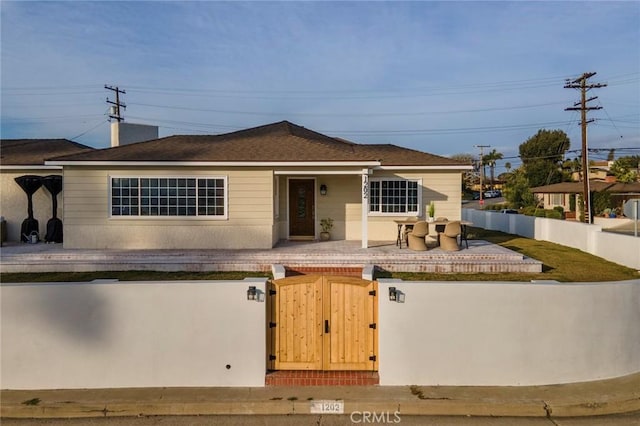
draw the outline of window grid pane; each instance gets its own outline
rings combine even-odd
[[[116,178],[112,180],[112,192],[111,203],[112,215],[125,216],[135,216],[139,215],[138,190],[138,179],[134,178]]]
[[[370,189],[370,212],[385,213],[395,213],[418,214],[418,182],[405,180],[379,180],[371,182]]]
[[[370,192],[369,196],[370,204],[370,212],[380,212],[380,181],[370,181]]]
[[[112,178],[111,192],[112,216],[225,216],[225,180],[221,178],[207,179],[185,178]]]

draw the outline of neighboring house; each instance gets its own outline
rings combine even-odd
[[[603,160],[601,161],[594,161],[590,162],[589,169],[589,175],[590,179],[594,179],[602,181],[611,182],[615,182],[615,178],[610,175],[610,169],[614,161]],[[572,179],[575,181],[580,181],[582,178],[582,173],[578,171],[572,173]]]
[[[140,143],[66,156],[45,164],[64,168],[64,202],[65,248],[142,248],[146,249],[207,248],[270,248],[283,239],[313,240],[319,238],[321,218],[333,218],[332,239],[361,240],[364,248],[371,241],[395,240],[397,229],[394,219],[425,216],[426,206],[433,200],[437,216],[461,219],[461,172],[472,167],[455,160],[392,145],[372,145],[358,144],[332,137],[284,121],[221,135],[194,135],[172,136]]]
[[[62,166],[45,165],[45,160],[64,155],[74,154],[93,150],[93,148],[64,139],[5,139],[0,141],[0,214],[7,222],[7,241],[20,241],[21,222],[27,217],[27,196],[14,179],[19,176],[30,175],[46,176],[51,175],[62,175]],[[40,234],[45,236],[47,222],[52,216],[52,204],[50,192],[41,187],[33,196],[34,216],[39,222]],[[58,217],[62,218],[63,205],[62,197],[58,195]]]
[[[563,182],[555,184],[531,188],[531,192],[537,194],[543,203],[543,208],[548,209],[552,209],[557,206],[562,206],[565,211],[570,211],[570,197],[576,197],[583,192],[583,182]],[[590,180],[589,184],[591,192],[597,192],[608,191],[617,198],[619,203],[630,198],[638,198],[640,195],[640,182],[630,183],[607,182],[596,180]],[[580,204],[576,201],[576,207]]]

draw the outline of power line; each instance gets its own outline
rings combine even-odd
[[[223,114],[275,116],[291,115],[306,116],[331,117],[342,117],[346,116],[353,117],[370,117],[393,116],[409,116],[432,115],[485,112],[501,111],[532,108],[556,105],[564,103],[564,101],[560,102],[552,102],[539,104],[521,105],[506,107],[495,107],[461,110],[437,111],[409,112],[411,113],[401,112],[383,112],[379,113],[375,112],[367,113],[315,113],[293,112],[269,112],[249,111],[225,110],[169,105],[164,105],[134,102],[130,102],[129,105],[142,106],[156,108],[202,112],[211,112]]]
[[[94,130],[104,123],[108,123],[108,120],[104,119],[101,120],[101,121],[96,124],[96,125],[81,133],[73,137],[69,138],[69,140],[74,140],[79,138]]]

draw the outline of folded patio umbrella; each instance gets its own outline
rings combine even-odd
[[[39,229],[39,222],[34,218],[33,211],[33,205],[32,196],[42,185],[42,177],[33,175],[25,175],[14,178],[14,179],[27,195],[28,203],[28,217],[22,222],[21,231],[21,241],[26,242],[28,241],[28,236],[34,231],[37,233]]]
[[[57,196],[62,190],[62,176],[56,175],[50,175],[42,178],[42,185],[52,194],[52,218],[47,223],[47,232],[44,240],[47,242],[63,243],[63,225],[61,220],[57,216]]]

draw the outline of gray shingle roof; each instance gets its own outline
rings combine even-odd
[[[85,152],[94,150],[95,149],[66,139],[4,139],[0,141],[0,164],[4,166],[11,165],[27,166],[44,165],[45,161],[56,157]]]
[[[627,183],[595,181],[591,180],[589,184],[591,191],[595,192],[608,191],[614,193],[640,193],[640,182]],[[583,182],[563,182],[559,183],[531,188],[531,192],[536,193],[583,193]]]
[[[57,161],[146,162],[337,162],[382,161],[382,165],[466,166],[466,164],[452,159],[391,145],[361,145],[343,139],[331,137],[285,121],[275,123],[220,135],[178,135],[112,148],[58,158]]]

